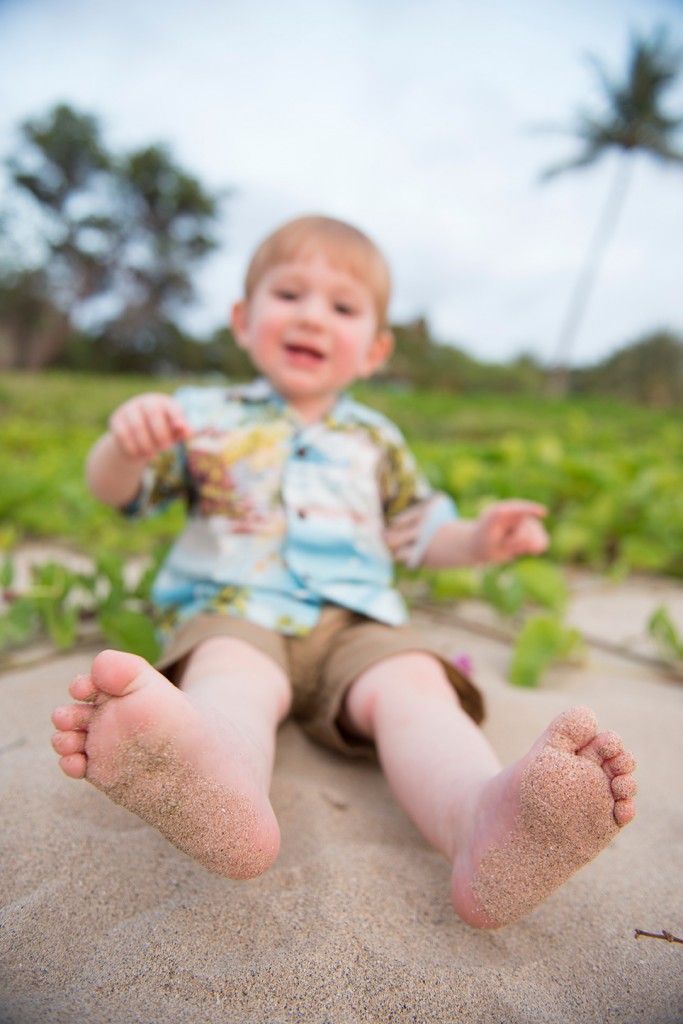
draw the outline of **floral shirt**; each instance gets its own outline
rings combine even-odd
[[[201,612],[229,612],[285,634],[305,634],[315,625],[324,603],[335,603],[391,625],[405,622],[408,614],[393,584],[393,560],[382,534],[387,525],[408,508],[422,502],[425,511],[417,537],[404,562],[417,565],[437,527],[458,515],[449,497],[434,493],[420,474],[400,432],[387,418],[343,395],[325,419],[305,425],[263,379],[241,387],[183,387],[175,394],[194,433],[189,440],[161,454],[148,468],[130,514],[145,514],[179,497],[188,505],[188,521],[156,578],[153,595],[159,610],[162,634],[169,634],[183,621]]]

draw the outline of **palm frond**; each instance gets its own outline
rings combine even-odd
[[[675,137],[683,126],[683,112],[673,114],[663,108],[663,96],[677,80],[683,70],[683,51],[671,44],[666,28],[660,28],[648,38],[632,35],[627,66],[623,79],[618,82],[607,71],[601,61],[589,54],[586,58],[598,79],[605,103],[604,108],[598,112],[579,110],[568,130],[582,145],[583,149],[576,157],[558,164],[543,172],[540,180],[547,181],[565,172],[587,167],[599,160],[603,152],[616,148],[627,154],[641,152],[664,162],[680,163],[682,154],[675,145]]]
[[[574,157],[550,166],[541,172],[538,179],[543,183],[550,181],[559,176],[569,171],[584,169],[593,165],[605,155],[605,150],[601,147],[596,146],[587,149],[582,153]]]

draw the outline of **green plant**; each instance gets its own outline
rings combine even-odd
[[[99,556],[91,572],[74,572],[62,564],[52,561],[32,567],[30,585],[23,593],[13,591],[14,569],[12,561],[6,557],[0,571],[0,583],[5,610],[0,615],[0,652],[6,652],[45,635],[58,650],[72,647],[78,639],[80,627],[89,621],[95,623],[102,638],[111,645],[139,654],[154,661],[159,650],[151,617],[150,587],[155,568],[151,565],[136,582],[130,583],[126,580],[123,559],[116,554],[105,552]]]
[[[512,624],[514,629],[513,651],[508,676],[513,685],[537,686],[543,674],[554,662],[579,654],[582,648],[580,635],[563,624],[562,617],[570,593],[561,568],[544,559],[523,558],[507,565],[490,567],[478,572],[471,569],[448,570],[434,573],[430,579],[430,598],[438,602],[453,601],[466,597],[479,599],[487,603]],[[537,613],[539,608],[547,610],[542,614]]]
[[[517,636],[508,675],[511,682],[516,686],[532,687],[537,685],[544,671],[555,662],[582,653],[583,645],[581,636],[578,630],[565,626],[557,616],[538,614],[527,619]]]
[[[433,486],[451,493],[463,516],[475,515],[491,501],[519,494],[547,505],[551,546],[547,559],[529,559],[487,570],[457,569],[420,576],[433,601],[452,602],[472,598],[489,602],[518,633],[527,617],[541,610],[561,622],[567,591],[563,568],[573,564],[621,576],[637,570],[683,576],[683,438],[676,409],[650,409],[588,398],[565,401],[490,395],[421,391],[398,390],[380,382],[354,388],[359,399],[379,409],[399,424]],[[109,375],[101,376],[59,373],[26,374],[3,374],[0,409],[0,550],[14,550],[30,539],[51,539],[92,557],[95,566],[102,551],[126,564],[131,558],[163,551],[182,526],[185,511],[179,502],[151,519],[134,523],[96,502],[88,492],[82,474],[88,448],[103,431],[112,410],[131,395],[152,389],[173,390],[182,380]],[[49,596],[20,604],[7,608],[0,624],[0,641],[6,648],[20,637],[51,629],[66,640],[73,628],[70,607],[80,601],[76,636],[89,615],[115,646],[137,646],[138,614],[149,607],[109,581],[103,567],[96,601],[84,585],[53,578],[31,585],[48,587]],[[59,586],[70,591],[60,601]]]
[[[661,657],[668,664],[676,668],[683,668],[683,639],[673,622],[667,608],[660,605],[651,616],[648,625],[648,631],[657,643]]]

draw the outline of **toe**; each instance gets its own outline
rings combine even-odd
[[[87,760],[85,755],[81,753],[75,753],[61,757],[59,762],[61,770],[70,778],[84,778],[86,773]]]
[[[93,711],[93,707],[83,704],[60,706],[53,711],[52,718],[52,722],[56,728],[62,731],[79,730],[86,730],[89,726]]]
[[[138,655],[112,650],[107,650],[100,653],[93,662],[91,672],[94,687],[101,692],[113,696],[123,696],[142,686],[153,676],[159,675],[146,660]]]
[[[636,809],[635,804],[630,798],[616,801],[614,808],[614,817],[617,824],[622,827],[630,823],[634,818],[636,814]]]
[[[611,760],[623,753],[623,742],[618,734],[610,731],[611,732],[602,732],[594,736],[592,740],[580,749],[579,753],[583,756],[588,758],[601,766],[606,762]]]
[[[622,751],[621,753],[605,762],[603,767],[611,779],[619,775],[623,775],[632,774],[636,768],[636,761],[633,755],[627,751]]]
[[[635,797],[637,790],[637,784],[635,779],[630,775],[621,775],[614,778],[611,783],[611,787],[612,793],[616,800],[623,800]]]
[[[591,740],[595,739],[597,731],[597,720],[595,714],[590,708],[582,706],[576,706],[557,716],[550,725],[547,735],[548,741],[555,748],[571,753],[576,753],[587,745]]]
[[[61,731],[54,734],[52,738],[52,748],[59,754],[63,756],[85,752],[86,736],[86,732],[70,731],[65,732]]]
[[[69,688],[69,693],[75,700],[82,701],[91,701],[97,694],[97,689],[89,675],[77,675],[74,679]]]

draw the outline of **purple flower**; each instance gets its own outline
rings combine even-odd
[[[465,675],[470,676],[472,675],[473,665],[470,657],[466,653],[453,656],[449,659],[450,663]]]

